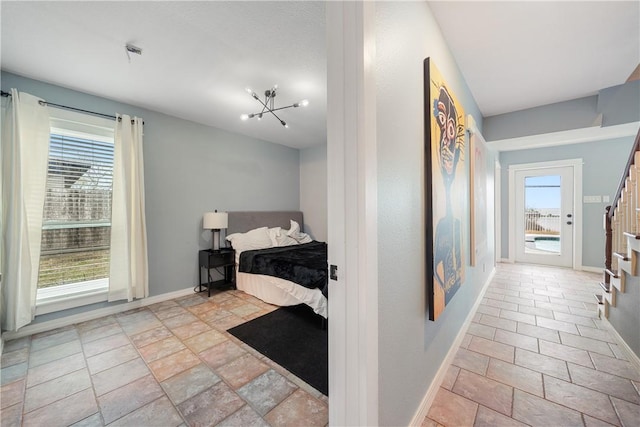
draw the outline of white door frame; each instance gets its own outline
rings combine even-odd
[[[573,206],[573,256],[572,269],[577,270],[582,270],[582,227],[583,221],[582,216],[583,212],[582,205],[582,171],[583,159],[568,159],[562,160],[536,163],[518,164],[510,165],[508,169],[509,177],[509,262],[515,262],[516,232],[514,219],[516,214],[515,203],[516,198],[515,172],[524,170],[549,168],[556,167],[573,167],[573,179],[574,183],[573,194],[574,201]]]
[[[329,280],[329,425],[378,425],[378,325],[377,198],[376,105],[375,64],[375,4],[371,2],[328,2],[326,6],[327,56],[327,104],[328,256],[329,264],[337,266],[337,280]]]

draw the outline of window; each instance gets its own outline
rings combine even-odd
[[[55,110],[52,114],[47,181],[42,232],[41,252],[36,305],[36,313],[41,314],[106,300],[108,286],[112,183],[114,147],[113,140],[113,123],[108,120],[65,111]]]

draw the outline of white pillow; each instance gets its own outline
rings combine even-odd
[[[297,245],[298,241],[286,234],[282,232],[282,227],[269,228],[269,233],[272,243],[274,247],[280,247],[284,246]]]
[[[307,243],[312,242],[311,238],[308,234],[300,232],[300,226],[295,220],[290,220],[290,229],[285,234],[293,239],[299,244]]]
[[[261,227],[249,231],[245,233],[234,233],[225,237],[232,245],[237,254],[242,251],[268,248],[273,246],[267,227]]]

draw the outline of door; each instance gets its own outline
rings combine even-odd
[[[515,219],[515,261],[531,263],[567,267],[573,267],[574,237],[574,184],[573,179],[574,173],[573,166],[565,166],[536,169],[515,170]]]

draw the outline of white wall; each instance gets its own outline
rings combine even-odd
[[[327,145],[318,145],[309,148],[300,150],[300,209],[304,215],[304,229],[306,233],[310,234],[313,239],[320,241],[327,241]]]
[[[489,239],[489,253],[479,260],[476,268],[469,267],[469,221],[463,218],[466,268],[465,282],[436,322],[429,321],[426,295],[425,236],[426,230],[424,204],[424,137],[423,59],[431,57],[468,114],[472,114],[478,126],[482,127],[482,118],[465,82],[443,39],[441,32],[426,2],[385,2],[376,4],[376,53],[378,172],[379,346],[379,425],[407,425],[413,417],[480,292],[494,265],[493,239]],[[487,162],[489,197],[492,197],[494,156],[489,154]],[[493,237],[494,229],[491,221],[487,234]],[[492,202],[486,217],[493,219]],[[469,159],[467,147],[465,157]]]

